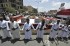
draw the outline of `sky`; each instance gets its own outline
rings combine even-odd
[[[45,12],[46,10],[46,12],[50,10],[58,10],[61,4],[61,3],[65,3],[65,8],[68,9],[69,8],[70,10],[70,0],[23,0],[24,7],[25,6],[31,6],[39,10],[37,11],[40,12]]]

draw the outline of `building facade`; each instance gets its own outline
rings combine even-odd
[[[23,0],[0,0],[0,12],[4,10],[5,7],[12,7],[16,9],[14,10],[23,9]]]
[[[57,10],[51,10],[47,12],[47,15],[52,15],[53,16],[57,14]]]

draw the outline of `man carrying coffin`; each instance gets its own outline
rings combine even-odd
[[[37,33],[37,40],[38,38],[43,39],[43,36],[46,26],[44,18],[41,18],[41,22],[37,24],[39,25],[36,27]]]
[[[27,40],[31,40],[31,37],[32,33],[31,28],[35,29],[34,28],[33,26],[30,22],[29,24],[29,19],[27,18],[25,23],[23,27],[23,30],[25,35],[24,39]]]
[[[49,37],[50,42],[51,41],[54,41],[57,36],[57,35],[59,28],[60,24],[60,20],[56,20],[58,21],[53,25],[52,24],[51,31]]]
[[[10,27],[12,35],[12,39],[15,40],[20,40],[20,27],[18,23],[11,17],[10,20],[11,20],[10,23]]]

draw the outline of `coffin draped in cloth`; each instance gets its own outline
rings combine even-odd
[[[44,29],[51,29],[52,25],[46,25],[46,28]],[[34,26],[35,30],[38,24],[31,24]],[[20,27],[21,26],[25,25],[23,23],[19,23]]]

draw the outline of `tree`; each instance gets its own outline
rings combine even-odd
[[[10,7],[5,6],[4,9],[5,7],[5,11],[7,11],[11,13],[15,13],[15,9],[14,8],[10,6]]]
[[[23,6],[23,12],[24,12],[28,10],[26,6]]]
[[[66,22],[67,25],[70,25],[70,17],[67,17]]]
[[[33,8],[33,13],[38,13],[37,9]]]

